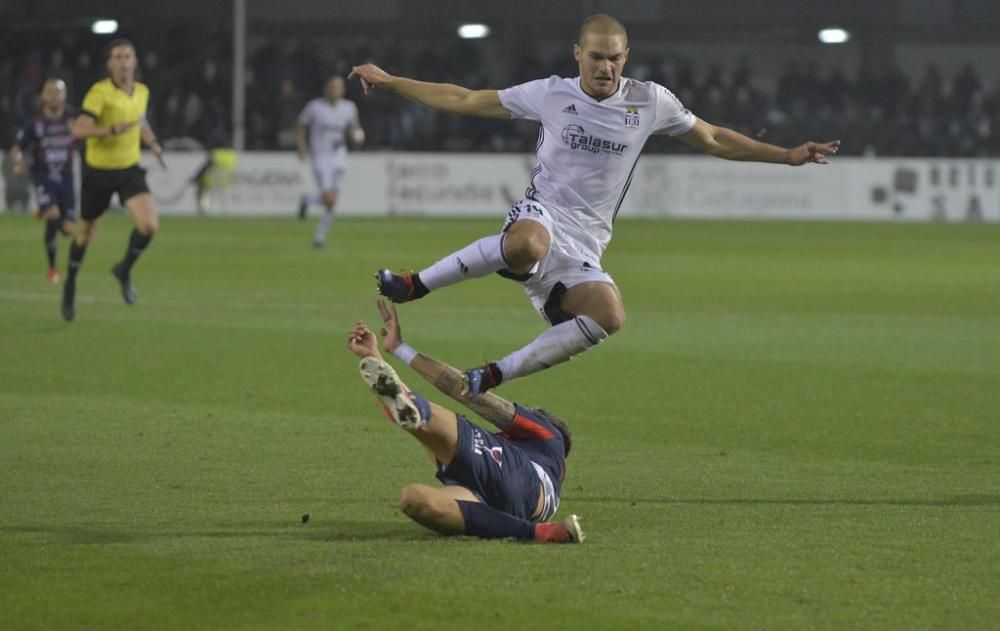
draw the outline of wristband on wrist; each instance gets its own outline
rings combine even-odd
[[[395,356],[406,364],[409,365],[419,352],[407,343],[403,342],[392,351]]]

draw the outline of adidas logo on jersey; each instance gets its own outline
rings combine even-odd
[[[575,104],[570,104],[570,105],[563,109],[562,112],[565,113],[573,114],[577,114],[576,107],[575,109]]]

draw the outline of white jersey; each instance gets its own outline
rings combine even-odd
[[[298,118],[299,122],[308,127],[310,152],[313,159],[335,157],[342,159],[346,157],[346,135],[349,129],[359,126],[358,109],[354,103],[345,99],[339,99],[336,104],[331,104],[326,98],[316,98],[307,103]]]
[[[626,194],[642,148],[650,135],[660,133],[675,136],[691,130],[697,120],[668,89],[653,82],[644,82],[622,77],[617,93],[599,102],[581,89],[579,78],[550,77],[498,91],[501,103],[515,117],[541,122],[536,150],[537,165],[532,173],[531,183],[525,194],[527,198],[536,201],[553,214],[559,229],[575,241],[574,248],[588,260],[596,255],[598,263],[611,238],[612,224]]]

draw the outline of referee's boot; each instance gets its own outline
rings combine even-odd
[[[61,308],[61,312],[65,321],[72,322],[75,318],[75,280],[68,280],[63,285]]]
[[[402,303],[418,299],[426,295],[428,291],[413,272],[394,273],[387,268],[382,268],[376,274],[378,294],[388,298],[394,303]]]
[[[134,287],[132,286],[129,273],[125,271],[123,263],[119,262],[110,271],[119,283],[124,302],[129,305],[134,305],[137,299],[136,293]]]

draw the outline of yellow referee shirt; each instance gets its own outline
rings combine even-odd
[[[135,81],[131,96],[115,85],[109,77],[94,84],[87,93],[82,104],[82,113],[94,117],[97,127],[110,127],[115,124],[134,122],[139,123],[120,134],[101,137],[90,137],[86,139],[86,164],[92,168],[110,170],[129,168],[139,163],[141,138],[140,129],[146,114],[149,97],[148,87]]]

